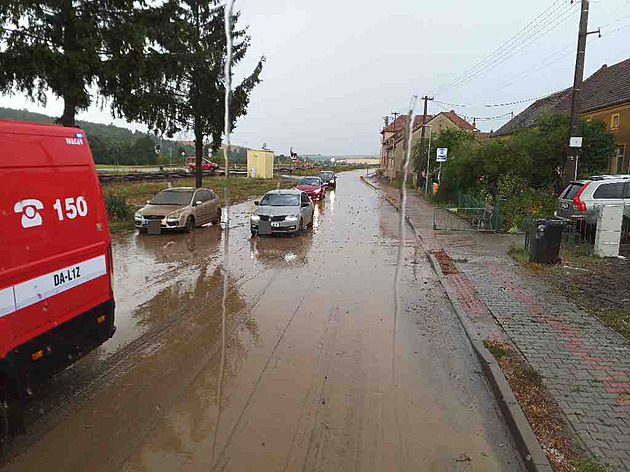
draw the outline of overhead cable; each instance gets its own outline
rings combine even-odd
[[[437,90],[434,95],[440,94],[457,88],[472,80],[480,75],[504,62],[530,44],[556,28],[567,20],[578,11],[575,7],[576,4],[569,6],[569,8],[558,10],[564,6],[562,1],[546,18],[537,23],[533,22],[516,35],[503,46],[496,50],[475,66],[462,74],[445,86]]]

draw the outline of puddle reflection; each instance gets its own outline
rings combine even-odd
[[[223,231],[220,226],[209,226],[196,229],[190,233],[171,233],[154,236],[135,233],[134,238],[137,249],[142,249],[144,254],[154,256],[157,261],[162,262],[190,262],[216,254],[218,246],[222,238]]]
[[[279,267],[302,266],[307,264],[309,260],[308,256],[311,250],[313,242],[312,230],[308,229],[306,233],[300,235],[295,237],[275,236],[267,237],[252,237],[250,240],[250,258],[269,267]]]

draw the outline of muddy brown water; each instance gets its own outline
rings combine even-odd
[[[209,225],[190,234],[151,236],[132,233],[116,237],[114,244],[118,333],[110,341],[40,388],[29,405],[27,420],[28,435],[14,439],[6,452],[3,470],[124,471],[196,471],[393,470],[514,471],[523,468],[464,333],[418,243],[408,230],[404,248],[405,263],[400,289],[404,302],[394,327],[393,280],[396,260],[398,213],[360,180],[361,171],[339,174],[338,187],[316,206],[314,229],[296,238],[250,238],[248,217],[254,205],[250,202],[232,207],[227,316],[222,320],[223,229]]]

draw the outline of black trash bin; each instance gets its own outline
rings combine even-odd
[[[530,262],[549,264],[553,264],[559,261],[559,254],[565,222],[557,219],[538,219],[532,221],[528,230],[528,251]]]

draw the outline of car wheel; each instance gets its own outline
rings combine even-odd
[[[302,223],[302,219],[300,219],[297,224],[296,227],[295,231],[291,233],[291,237],[294,237],[302,233],[303,229]]]
[[[215,225],[219,224],[221,221],[222,211],[220,207],[219,206],[217,210],[217,214],[215,217],[211,222]]]
[[[185,231],[188,233],[190,233],[194,228],[194,218],[191,216],[189,216],[186,221]]]

